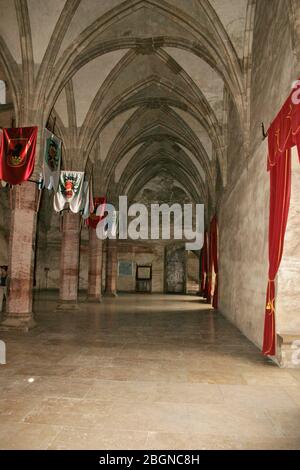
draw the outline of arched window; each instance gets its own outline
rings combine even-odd
[[[1,80],[0,81],[0,105],[2,104],[6,104],[6,86],[5,81]]]

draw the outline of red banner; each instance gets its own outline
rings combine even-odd
[[[0,179],[3,180],[12,185],[17,185],[29,179],[33,171],[35,162],[35,155],[37,136],[37,127],[26,127],[22,128],[15,128],[3,129],[0,150]]]
[[[275,280],[280,264],[282,256],[284,243],[284,239],[288,217],[291,188],[291,148],[296,144],[298,148],[298,153],[300,156],[300,112],[299,89],[294,89],[276,117],[272,123],[268,131],[268,170],[270,173],[270,197],[269,220],[269,276],[267,289],[265,315],[263,347],[263,354],[273,356],[276,352],[275,306]]]
[[[211,299],[212,281],[212,262],[211,247],[211,243],[210,234],[207,233],[207,272],[205,286],[205,297],[207,301],[207,303],[211,303]]]
[[[103,218],[105,211],[106,201],[106,197],[94,197],[93,200],[94,206],[94,210],[93,212],[87,220],[87,225],[93,228],[94,229],[96,229],[98,222]],[[101,213],[100,215],[96,215],[97,209],[101,204]]]
[[[205,289],[205,293],[204,297],[206,298],[208,303],[212,303],[213,308],[218,308],[218,249],[217,220],[215,215],[211,221],[210,226],[210,230],[208,240],[208,272],[206,278]],[[214,284],[214,290],[212,294],[213,282],[213,274],[215,275]]]
[[[207,277],[208,263],[208,257],[207,248],[208,250],[207,243],[207,232],[205,232],[204,235],[204,243],[201,252],[201,279],[200,294],[204,297],[206,297],[206,291],[205,289]]]
[[[210,230],[210,246],[211,246],[210,250],[212,261],[212,270],[213,268],[215,274],[214,291],[213,296],[212,305],[216,310],[218,307],[218,234],[217,219],[215,215],[211,221]]]

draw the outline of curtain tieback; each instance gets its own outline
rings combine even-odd
[[[271,316],[272,313],[273,315],[275,311],[274,304],[274,300],[276,299],[272,299],[270,300],[269,300],[266,306],[266,309]]]

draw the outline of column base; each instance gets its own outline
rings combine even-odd
[[[105,292],[104,295],[106,297],[118,297],[118,296],[117,292]]]
[[[90,294],[88,294],[86,298],[86,302],[91,303],[102,303],[102,294],[101,296],[97,296]]]
[[[285,368],[293,368],[300,369],[300,331],[298,334],[292,333],[294,334],[284,333],[277,334],[277,351],[276,358],[280,367]]]
[[[78,311],[79,309],[78,302],[76,301],[61,300],[58,305],[57,304],[56,311],[62,312],[60,311],[66,311],[71,313],[73,311]]]
[[[13,314],[9,314],[0,324],[0,331],[8,331],[13,330],[27,332],[31,329],[35,327],[37,324],[33,318],[33,314],[23,315]]]

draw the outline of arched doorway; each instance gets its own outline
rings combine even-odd
[[[184,246],[173,245],[169,245],[166,247],[165,258],[165,293],[185,293],[185,289],[186,281],[185,283],[186,273],[186,252]]]

